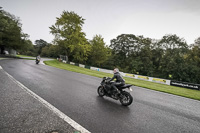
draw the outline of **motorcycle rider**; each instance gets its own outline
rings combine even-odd
[[[41,58],[39,54],[36,58],[36,61],[40,60]]]
[[[117,87],[117,86],[121,86],[125,85],[125,81],[122,77],[119,72],[119,69],[117,68],[115,68],[113,72],[114,74],[114,75],[109,81],[109,82],[115,79],[117,80],[111,84],[111,86],[114,90],[116,93],[116,95],[120,93],[120,92]]]

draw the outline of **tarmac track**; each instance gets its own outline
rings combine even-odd
[[[199,133],[200,129],[200,101],[194,100],[173,95],[155,91],[139,87],[133,87],[133,92],[131,92],[133,99],[133,103],[128,107],[121,106],[120,102],[109,98],[102,98],[97,95],[97,88],[101,82],[100,78],[90,76],[59,69],[40,64],[37,66],[33,60],[10,59],[8,60],[1,60],[0,65],[4,70],[32,91],[41,97],[88,130],[93,133],[159,133],[185,133],[190,132],[195,133]]]

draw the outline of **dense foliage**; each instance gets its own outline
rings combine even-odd
[[[28,46],[27,46],[29,42],[27,42],[28,40],[28,35],[22,32],[22,24],[20,22],[19,18],[18,18],[11,14],[5,11],[0,7],[0,54],[3,54],[3,52],[6,48],[9,49],[19,50],[23,49],[26,50]]]
[[[91,46],[91,51],[88,58],[87,63],[88,64],[95,66],[101,67],[108,59],[109,58],[111,54],[111,49],[110,51],[109,47],[106,46],[104,41],[101,35],[97,35],[95,36],[94,36],[92,40],[89,41],[89,43]]]
[[[64,54],[68,56],[70,60],[72,60],[76,62],[84,63],[87,61],[89,53],[90,53],[91,49],[91,47],[88,42],[85,36],[86,36],[84,32],[82,32],[82,26],[84,23],[84,19],[75,13],[73,12],[69,12],[63,11],[60,18],[57,18],[57,20],[55,24],[50,27],[51,31],[52,34],[55,35],[55,41],[58,45],[58,46],[62,48],[62,54]]]
[[[189,47],[184,39],[180,38],[176,35],[167,35],[163,36],[160,40],[154,40],[149,38],[145,38],[142,36],[137,36],[130,34],[121,34],[116,39],[112,39],[110,47],[111,47],[113,53],[112,54],[114,58],[113,60],[113,64],[109,65],[112,66],[119,67],[121,71],[132,73],[136,73],[138,74],[169,79],[188,82],[200,83],[200,48],[199,42],[200,38],[196,39],[194,44]]]

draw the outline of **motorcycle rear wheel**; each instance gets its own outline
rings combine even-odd
[[[123,106],[128,106],[133,102],[133,98],[130,93],[129,93],[125,91],[123,91],[122,93],[121,91],[121,96],[120,101]]]
[[[101,98],[102,97],[105,95],[105,90],[103,86],[99,86],[97,90],[97,92]]]

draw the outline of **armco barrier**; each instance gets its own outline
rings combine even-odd
[[[141,75],[137,75],[133,74],[125,73],[125,77],[127,77],[137,79],[148,81],[159,83],[164,84],[170,85],[170,80],[163,79],[152,77],[145,76]]]
[[[71,65],[75,65],[75,63],[74,62],[70,62]]]
[[[138,75],[138,79],[147,80],[149,80],[149,77],[140,75]]]
[[[94,67],[90,67],[91,70],[94,70],[99,71],[101,69]]]
[[[112,74],[113,72],[114,71],[110,70],[100,68],[99,71]]]
[[[79,66],[79,63],[75,63],[75,66]]]
[[[85,68],[90,69],[90,66],[85,65]]]
[[[132,78],[136,78],[134,74],[132,74],[126,73],[125,76]]]
[[[64,60],[61,62],[66,63],[68,63]]]
[[[85,65],[79,64],[79,67],[85,68]]]
[[[94,70],[107,73],[113,74],[113,70],[104,69],[95,67],[90,67],[91,70]]]
[[[122,76],[131,78],[143,80],[148,81],[159,83],[163,84],[170,85],[170,80],[163,79],[152,77],[151,77],[140,75],[133,74],[120,72],[120,73]],[[72,62],[70,62],[71,65],[75,65],[81,67],[93,70],[107,73],[113,74],[113,70],[104,69],[95,67],[93,67],[85,65]]]
[[[170,85],[171,80],[162,79],[158,78],[153,78],[152,81],[154,82],[161,83],[165,84]]]

